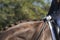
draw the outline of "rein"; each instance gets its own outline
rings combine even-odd
[[[44,22],[42,28],[39,30],[40,31],[33,35],[33,36],[32,40],[39,40],[40,37],[42,33],[46,27],[47,22]]]
[[[45,21],[44,24],[40,30],[38,30],[40,31],[36,33],[38,34],[34,34],[36,35],[32,37],[34,37],[33,40],[39,40],[40,37],[43,31],[46,27],[46,24],[47,22],[50,29],[52,38],[52,40],[60,40],[58,36],[56,26],[55,27],[53,23],[52,22],[54,21],[51,20],[52,18],[50,15],[44,18]]]

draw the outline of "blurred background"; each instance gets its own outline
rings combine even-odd
[[[6,26],[14,23],[21,20],[41,20],[45,15],[46,17],[47,12],[48,13],[51,3],[52,0],[0,0],[0,30],[1,30],[6,27]]]

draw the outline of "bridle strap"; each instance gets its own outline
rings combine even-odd
[[[32,40],[38,40],[40,37],[43,31],[46,27],[47,22],[44,22],[42,28],[38,31],[40,32],[36,32],[38,33],[33,36]]]

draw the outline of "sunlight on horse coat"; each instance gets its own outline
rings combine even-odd
[[[44,22],[42,21],[33,21],[29,22],[21,23],[15,26],[8,28],[6,31],[0,32],[0,40],[34,40],[34,37],[36,37],[36,34],[37,36],[44,24]],[[46,27],[42,32],[38,39],[39,40],[52,40],[50,31],[47,23],[46,26]]]

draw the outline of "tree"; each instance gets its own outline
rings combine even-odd
[[[0,0],[0,20],[1,18],[0,22],[0,26],[5,27],[7,25],[15,22],[19,20],[25,20],[30,19],[28,20],[40,19],[45,16],[46,16],[46,15],[48,12],[50,5],[51,2],[49,1],[44,2],[46,1],[44,0]],[[3,26],[3,25],[4,25],[5,26]]]

